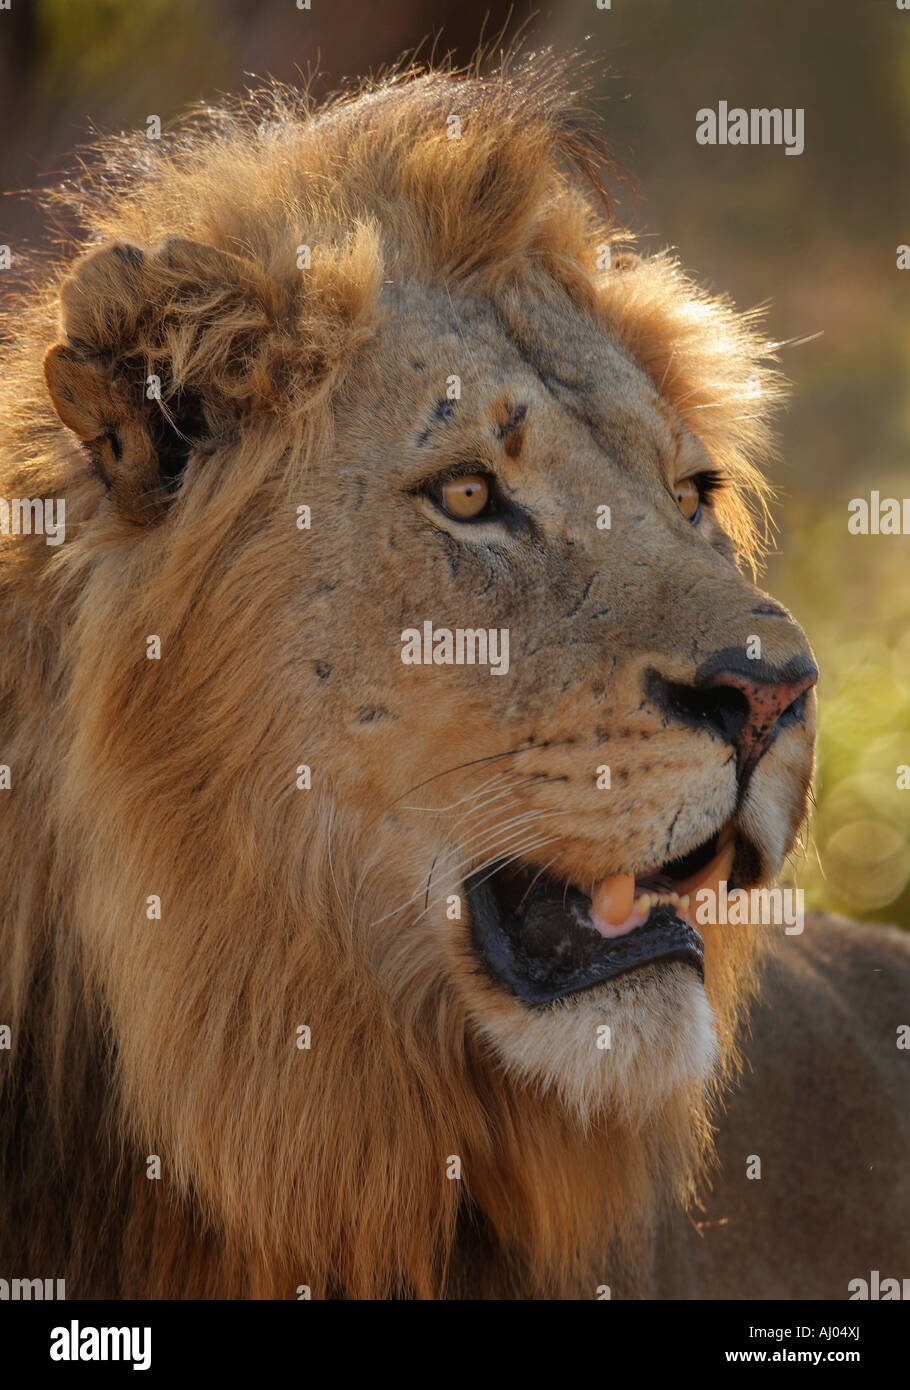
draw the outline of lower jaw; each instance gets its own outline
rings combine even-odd
[[[605,938],[589,929],[585,936],[580,935],[559,950],[538,950],[536,940],[525,941],[501,927],[493,895],[485,885],[468,885],[474,947],[487,972],[510,993],[529,1004],[543,1005],[611,981],[650,965],[679,963],[694,971],[701,981],[704,977],[703,943],[693,925],[679,918],[670,905],[659,904],[650,910],[645,921],[620,938]]]
[[[631,974],[645,967],[683,967],[704,981],[703,942],[691,918],[686,898],[705,885],[716,889],[721,879],[736,882],[735,861],[746,867],[754,857],[748,846],[735,844],[732,831],[727,826],[706,847],[712,854],[704,865],[674,881],[659,870],[639,882],[630,875],[600,881],[588,896],[576,888],[528,871],[504,870],[476,875],[466,883],[474,950],[487,974],[508,993],[531,1006],[543,1006]],[[532,885],[520,895],[524,877]]]

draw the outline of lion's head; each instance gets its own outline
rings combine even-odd
[[[598,150],[550,67],[536,63],[506,76],[410,75],[313,113],[285,92],[173,130],[156,158],[124,140],[74,197],[96,243],[26,307],[3,429],[7,494],[66,496],[68,536],[58,551],[33,538],[3,558],[20,666],[10,737],[26,788],[12,813],[23,846],[39,822],[42,901],[53,904],[56,958],[89,989],[89,1016],[114,1039],[109,1066],[127,1170],[159,1153],[168,1194],[199,1209],[263,1291],[567,1290],[584,1270],[606,1277],[604,1250],[665,1191],[685,1190],[705,1149],[709,1090],[729,1063],[762,932],[693,925],[683,899],[724,880],[741,887],[773,879],[803,819],[812,755],[814,665],[803,632],[747,576],[776,382],[750,319],[694,289],[668,257],[638,258],[588,198]],[[23,886],[13,927],[24,960],[37,890]]]

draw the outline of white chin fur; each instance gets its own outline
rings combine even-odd
[[[677,964],[646,968],[539,1010],[517,1004],[506,1013],[497,1009],[496,1016],[476,1019],[480,1032],[493,1047],[502,1065],[514,1078],[547,1091],[557,1091],[568,1108],[585,1124],[606,1113],[638,1125],[680,1085],[710,1078],[718,1057],[711,1011],[702,983],[688,966]],[[605,1047],[604,1024],[609,1028],[609,1047]]]

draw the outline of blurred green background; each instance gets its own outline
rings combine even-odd
[[[317,67],[316,94],[388,62],[419,43],[468,61],[489,12],[485,34],[527,32],[529,45],[579,49],[589,56],[607,131],[619,162],[635,175],[636,189],[615,183],[617,214],[653,248],[671,244],[699,279],[745,306],[769,303],[768,332],[779,341],[822,335],[783,350],[783,364],[794,384],[794,401],[781,422],[782,461],[773,466],[779,531],[764,583],[793,609],[813,640],[822,670],[817,811],[792,871],[811,904],[910,927],[910,790],[898,790],[897,766],[910,763],[910,536],[850,536],[847,505],[854,496],[910,496],[910,395],[910,272],[897,269],[897,247],[910,242],[910,17],[890,0],[617,0],[606,10],[593,0],[537,9],[470,0],[313,1],[308,11],[287,0],[15,0],[0,16],[0,183],[6,191],[43,185],[72,163],[72,152],[90,133],[143,125],[151,113],[166,121],[183,107],[271,76],[297,82]],[[724,98],[731,106],[804,107],[806,152],[791,158],[779,147],[702,147],[695,142],[695,112]],[[14,193],[0,202],[0,243],[41,245],[47,234],[31,204]]]

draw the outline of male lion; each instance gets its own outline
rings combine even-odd
[[[777,382],[753,321],[692,287],[669,257],[637,258],[591,194],[600,151],[555,66],[543,59],[494,76],[410,71],[316,111],[283,90],[192,119],[160,141],[114,140],[90,174],[58,195],[82,221],[80,253],[33,279],[7,318],[0,385],[0,466],[10,522],[2,539],[1,821],[8,883],[3,933],[0,1271],[64,1279],[71,1296],[478,1297],[790,1296],[840,1298],[869,1270],[909,1273],[906,1066],[895,1032],[907,1020],[910,949],[897,932],[815,921],[802,936],[769,925],[697,925],[697,895],[771,883],[802,824],[812,768],[815,664],[797,623],[746,578]],[[16,501],[65,501],[66,541],[53,545]]]

